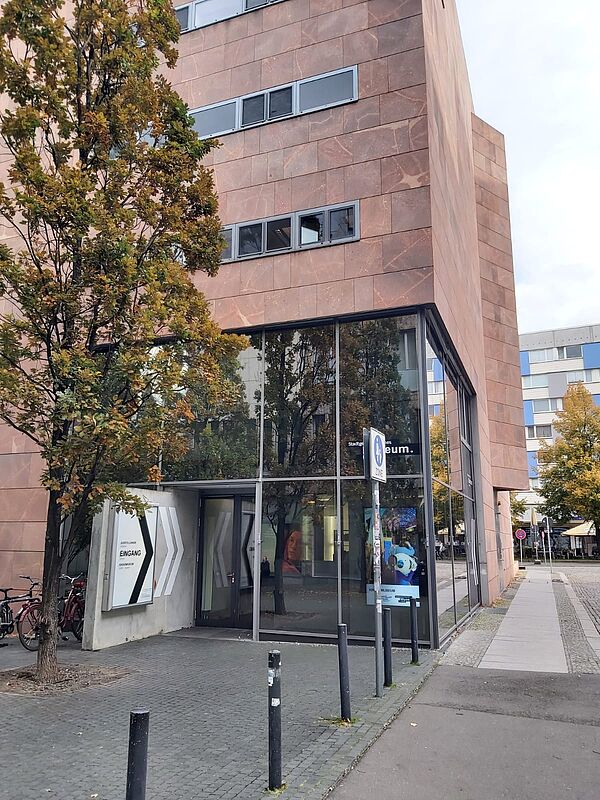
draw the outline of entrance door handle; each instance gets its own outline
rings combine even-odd
[[[228,573],[227,576],[230,580],[231,584],[234,584],[235,582],[235,572],[230,572],[232,573]]]

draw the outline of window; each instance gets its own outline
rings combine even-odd
[[[291,217],[286,217],[280,219],[268,221],[266,224],[267,231],[266,240],[266,248],[269,253],[278,250],[289,249],[291,246],[292,224]]]
[[[555,348],[549,348],[545,349],[534,350],[529,352],[529,359],[530,363],[540,363],[557,359],[557,353]]]
[[[258,224],[244,225],[239,227],[239,240],[238,254],[240,257],[253,256],[262,253],[263,247],[263,223],[256,223]]]
[[[268,93],[269,101],[268,116],[270,120],[279,118],[293,114],[293,88],[290,86],[274,90]]]
[[[179,8],[175,9],[175,13],[178,21],[180,25],[181,31],[184,32],[188,30],[190,26],[190,18],[191,6],[184,6]]]
[[[222,256],[222,261],[240,259],[299,249],[303,247],[330,245],[359,239],[358,220],[358,202],[342,206],[336,206],[295,213],[287,216],[271,218],[233,225],[222,230],[222,235],[228,246]]]
[[[200,137],[204,138],[234,131],[236,127],[236,101],[229,101],[229,102],[206,108],[191,114],[194,119],[194,128]]]
[[[351,70],[344,70],[315,78],[307,79],[299,82],[299,113],[304,113],[350,101],[355,98],[355,72]]]
[[[568,346],[562,346],[557,348],[558,354],[558,358],[561,360],[577,358],[582,358],[582,349],[581,345],[570,345]]]
[[[528,439],[551,439],[553,435],[552,426],[550,425],[539,425],[535,426],[527,426],[526,430]]]
[[[428,394],[433,395],[442,395],[444,392],[444,381],[435,381],[433,382],[428,382]]]
[[[572,371],[567,373],[567,380],[568,384],[580,382],[585,382],[586,378],[585,370],[578,370],[576,371]]]
[[[522,379],[524,389],[543,388],[548,387],[548,377],[547,373],[542,375],[534,375],[524,376]]]
[[[228,261],[232,259],[233,230],[230,228],[226,228],[221,231],[222,238],[225,240],[226,246],[222,253],[221,260],[224,261]]]
[[[304,215],[300,217],[300,245],[317,244],[323,242],[324,238],[324,214],[321,212]]]
[[[280,2],[283,0],[196,0],[196,2],[190,3],[186,6],[180,6],[174,10],[181,24],[181,12],[187,11],[188,16],[186,25],[182,27],[182,32],[206,26],[222,20],[229,19],[245,12],[249,12],[267,5]]]
[[[585,379],[587,383],[595,383],[600,382],[600,368],[593,369],[589,369],[585,371]]]
[[[563,406],[561,398],[543,399],[533,400],[533,409],[534,413],[542,413],[562,410]]]
[[[358,99],[357,67],[353,66],[332,74],[322,75],[296,82],[292,84],[272,88],[263,92],[231,99],[225,102],[195,110],[190,113],[196,120],[196,129],[201,137],[215,136],[301,114],[353,101]]]
[[[242,99],[242,126],[252,125],[263,122],[265,119],[265,93]]]

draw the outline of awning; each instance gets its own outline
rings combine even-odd
[[[581,537],[584,536],[595,536],[594,522],[584,522],[567,531],[563,532],[563,536]]]

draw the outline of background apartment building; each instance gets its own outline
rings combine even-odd
[[[537,508],[542,502],[539,492],[540,484],[537,455],[542,441],[552,442],[556,437],[554,426],[557,412],[563,410],[563,398],[570,384],[582,382],[592,395],[597,405],[600,405],[600,325],[593,325],[528,333],[520,336],[520,353],[523,393],[524,415],[530,491],[522,495],[530,508]],[[560,535],[568,530],[563,526],[556,526],[553,540],[558,549],[583,551],[590,554],[594,543],[593,535],[585,536],[585,524],[590,529],[588,521],[573,522],[580,535],[566,538]],[[530,512],[524,520],[527,527],[531,522]]]
[[[514,574],[508,491],[527,487],[504,137],[474,114],[454,0],[202,0],[175,8],[182,27],[180,59],[169,77],[189,106],[199,135],[217,137],[222,145],[211,154],[227,248],[219,275],[196,278],[222,328],[249,334],[250,345],[240,359],[241,402],[228,414],[193,429],[194,450],[183,462],[164,465],[167,477],[161,491],[137,485],[155,508],[155,580],[151,603],[117,610],[108,603],[119,519],[108,508],[98,521],[91,556],[84,647],[98,647],[191,625],[248,628],[255,637],[334,638],[338,621],[347,622],[352,640],[373,638],[370,489],[362,477],[362,428],[373,425],[386,433],[389,479],[382,492],[385,582],[393,601],[394,636],[400,641],[408,639],[407,595],[418,597],[420,640],[434,647],[481,604],[495,599]],[[44,504],[35,478],[35,455],[19,452],[27,468],[1,503],[4,580],[18,568],[39,573]],[[28,532],[28,553],[21,551],[9,526],[16,520]],[[6,474],[20,440],[3,431]]]

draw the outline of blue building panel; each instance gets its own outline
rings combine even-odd
[[[526,376],[531,374],[530,368],[529,355],[529,351],[521,351],[520,354],[521,376]]]
[[[534,419],[533,400],[524,400],[524,425],[529,426],[534,425]]]
[[[600,368],[600,342],[583,344],[582,350],[584,365],[584,369],[589,369]]]
[[[435,358],[433,360],[433,380],[437,382],[443,381],[444,377],[442,365],[439,359]]]
[[[527,456],[528,458],[528,468],[529,478],[536,478],[539,476],[538,469],[538,460],[536,452],[528,452]]]
[[[593,395],[593,397],[594,401],[597,406],[600,406],[600,395]]]

